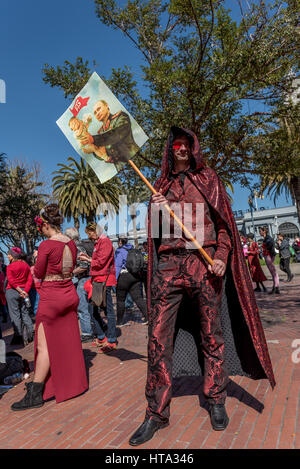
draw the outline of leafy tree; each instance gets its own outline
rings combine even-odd
[[[38,215],[40,210],[46,203],[47,199],[47,195],[41,192],[44,185],[39,179],[39,169],[37,165],[32,168],[27,169],[23,163],[15,165],[12,164],[5,167],[5,177],[2,181],[0,196],[0,240],[6,247],[17,246],[21,247],[27,253],[32,252],[34,245],[40,240],[40,236],[37,230],[33,219]]]
[[[207,164],[214,168],[227,185],[239,182],[243,185],[250,184],[244,173],[257,174],[260,170],[253,158],[253,148],[255,137],[268,121],[276,119],[276,107],[283,94],[292,91],[293,73],[298,67],[297,49],[299,45],[298,23],[299,1],[295,0],[266,2],[262,0],[249,0],[245,11],[240,3],[240,19],[235,21],[222,0],[129,0],[122,6],[116,0],[95,0],[97,17],[104,25],[123,32],[137,49],[141,58],[142,83],[136,82],[130,68],[115,68],[106,82],[150,136],[150,142],[136,158],[137,163],[151,180],[156,179],[164,146],[170,127],[175,124],[192,129],[197,135],[202,146]],[[85,83],[91,72],[88,62],[79,57],[74,65],[68,62],[56,67],[46,65],[44,69],[44,82],[60,87],[68,98],[73,98]],[[139,179],[128,166],[121,173],[123,183],[129,188]],[[268,107],[262,111],[249,109],[249,103],[262,103]],[[141,95],[139,85],[143,83],[149,90]]]
[[[300,220],[300,137],[299,133],[300,121],[300,99],[298,104],[289,103],[285,101],[278,109],[278,119],[276,125],[272,124],[267,125],[265,131],[256,138],[254,144],[254,156],[260,169],[261,191],[267,190],[268,195],[273,195],[275,203],[278,196],[285,192],[287,196],[289,193],[296,203],[299,220]]]
[[[0,212],[2,207],[3,202],[2,202],[1,198],[3,191],[4,186],[7,173],[7,169],[5,159],[5,153],[0,153]]]
[[[60,169],[54,172],[53,183],[53,194],[57,199],[63,215],[67,217],[68,221],[73,217],[77,228],[80,226],[80,220],[89,222],[95,219],[99,204],[104,203],[108,203],[113,205],[117,212],[119,204],[120,185],[118,185],[113,181],[109,181],[103,184],[100,183],[96,175],[89,165],[81,158],[79,164],[74,158],[70,157],[68,159],[69,165],[58,163]]]
[[[5,153],[0,153],[0,185],[1,183],[0,188],[1,188],[3,183],[4,183],[5,178],[6,166],[5,157]]]

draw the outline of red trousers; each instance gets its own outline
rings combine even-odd
[[[146,416],[157,421],[167,422],[170,414],[170,405],[172,394],[172,375],[173,343],[177,314],[184,295],[188,293],[190,310],[185,311],[185,314],[197,314],[201,339],[201,346],[204,356],[204,393],[210,403],[224,403],[226,396],[226,388],[228,381],[228,375],[224,365],[224,343],[219,314],[221,303],[223,279],[208,272],[206,263],[198,253],[193,251],[184,252],[180,254],[174,253],[165,254],[160,257],[157,271],[152,284],[152,296],[153,304],[149,319],[148,368],[146,391],[146,397],[148,401]],[[208,254],[213,255],[214,250],[207,249]]]

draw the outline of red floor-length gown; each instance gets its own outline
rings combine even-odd
[[[259,259],[259,247],[257,243],[253,242],[251,246],[249,246],[248,253],[248,262],[251,278],[253,282],[263,282],[267,280],[267,279],[261,267]]]
[[[67,278],[63,280],[42,281],[39,292],[40,298],[36,318],[35,349],[35,365],[37,356],[37,339],[39,326],[42,322],[44,328],[50,362],[50,372],[45,382],[45,387],[43,396],[44,400],[54,397],[58,403],[76,396],[82,393],[88,389],[87,375],[80,336],[77,314],[79,299],[71,278]],[[66,259],[69,255],[69,264],[68,271],[72,272],[75,266],[77,249],[74,241],[65,242],[49,239],[41,243],[38,250],[38,255],[34,273],[37,278],[43,279],[47,276],[60,275],[66,272]]]

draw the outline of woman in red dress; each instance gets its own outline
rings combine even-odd
[[[259,259],[259,248],[258,244],[254,240],[254,235],[251,233],[247,233],[247,239],[249,244],[248,255],[248,263],[251,277],[252,281],[256,283],[256,287],[253,291],[261,292],[260,283],[265,293],[267,290],[263,283],[263,282],[267,280],[261,267]]]
[[[72,272],[76,263],[77,248],[74,242],[61,233],[60,226],[63,221],[56,204],[49,204],[36,219],[40,230],[47,239],[39,246],[34,273],[37,278],[42,279],[39,291],[40,297],[36,318],[34,369],[34,377],[32,382],[26,384],[27,392],[22,400],[12,405],[12,410],[22,410],[34,407],[41,407],[46,399],[55,397],[57,403],[79,395],[88,389],[87,374],[83,354],[77,316],[78,296],[72,281]]]

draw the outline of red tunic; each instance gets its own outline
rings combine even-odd
[[[189,178],[183,172],[176,177],[174,172],[174,179],[165,196],[169,204],[173,209],[173,204],[178,204],[177,206],[181,208],[182,220],[183,224],[190,230],[197,229],[197,221],[196,208],[197,204],[203,206],[203,220],[204,224],[203,228],[203,239],[199,243],[204,247],[215,246],[216,248],[214,259],[222,260],[226,265],[229,252],[231,248],[231,241],[224,222],[215,210],[209,207],[205,199],[195,186],[191,183]],[[170,235],[167,237],[162,237],[161,243],[159,249],[159,254],[167,252],[172,249],[185,248],[189,245],[189,249],[196,249],[193,243],[189,242],[184,233],[181,234],[181,237],[177,237],[174,219],[170,216]]]
[[[21,260],[13,262],[7,266],[7,285],[6,289],[15,289],[19,287],[23,289],[28,293],[32,285],[33,280],[31,275],[30,268],[27,263]]]
[[[40,298],[36,318],[36,332],[41,323],[43,324],[46,338],[50,362],[50,372],[46,382],[43,396],[45,400],[55,396],[57,403],[79,395],[88,389],[87,374],[83,354],[77,315],[77,310],[79,299],[71,279],[59,281],[42,281],[39,290]],[[63,251],[66,245],[71,249],[73,263],[72,271],[76,263],[77,248],[73,240],[66,243],[56,240],[45,240],[39,247],[37,260],[34,271],[35,276],[40,279],[44,279],[46,275],[62,274]],[[35,364],[37,356],[37,342],[35,338]]]
[[[260,265],[259,258],[259,247],[257,243],[253,242],[251,246],[249,247],[248,252],[248,263],[252,281],[255,282],[263,282],[267,280],[262,269]]]
[[[113,246],[111,240],[106,236],[103,233],[98,239],[95,245],[93,253],[90,272],[90,276],[92,277],[92,281],[103,282],[107,279],[106,286],[116,286],[117,282],[116,277]]]

